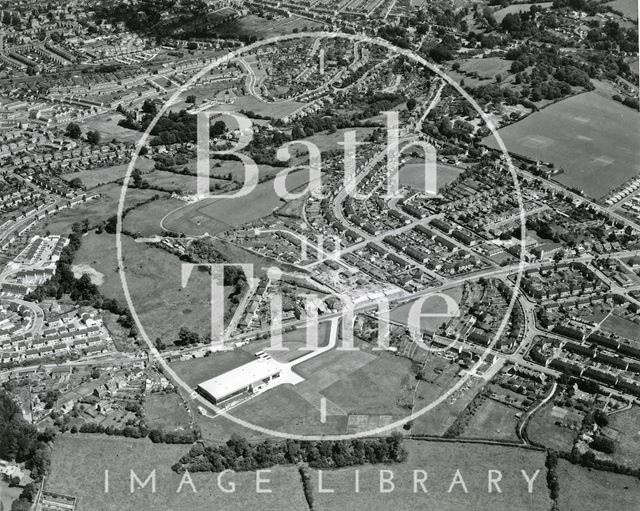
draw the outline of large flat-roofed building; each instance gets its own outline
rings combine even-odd
[[[281,372],[281,366],[269,357],[263,355],[255,360],[201,383],[197,387],[197,391],[206,398],[216,404],[223,402],[246,393],[254,392],[258,388],[268,383],[273,379],[279,377]]]

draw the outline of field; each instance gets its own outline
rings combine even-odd
[[[278,35],[291,33],[296,29],[300,31],[312,30],[321,26],[313,21],[294,16],[284,20],[270,20],[253,15],[248,15],[225,24],[214,29],[217,34],[225,35],[227,34],[240,35],[244,34],[249,35],[255,35],[259,39],[263,39]]]
[[[424,509],[443,511],[463,511],[489,509],[496,511],[531,510],[544,510],[552,508],[545,482],[544,453],[519,448],[446,442],[405,441],[405,446],[409,452],[408,461],[397,465],[380,465],[359,467],[360,493],[354,491],[355,467],[322,472],[322,484],[324,489],[333,489],[334,493],[318,493],[318,473],[311,477],[315,484],[315,501],[318,508],[323,510],[350,509],[366,509],[370,511]],[[503,477],[499,484],[503,493],[488,493],[488,470],[500,470]],[[381,470],[389,470],[395,486],[392,492],[384,493],[380,491]],[[541,470],[533,483],[533,493],[528,493],[528,486],[520,471],[525,470],[530,477],[537,471]],[[427,478],[423,488],[418,484],[414,486],[414,470],[427,472]],[[459,470],[468,492],[464,491],[459,483],[448,492],[457,469]]]
[[[265,116],[272,117],[276,119],[284,117],[290,114],[305,104],[291,100],[287,100],[272,102],[263,102],[251,95],[237,96],[232,104],[222,104],[212,107],[210,111],[240,111],[238,110],[252,111],[257,114]],[[259,120],[253,120],[254,124],[260,122]]]
[[[640,118],[633,110],[592,91],[563,100],[498,131],[509,151],[529,157],[552,163],[564,169],[564,173],[558,175],[553,178],[565,185],[583,190],[590,197],[599,198],[640,172],[640,149],[636,140],[636,135],[640,129]],[[484,139],[484,144],[498,148],[492,136]]]
[[[462,435],[463,438],[487,438],[501,440],[510,440],[517,441],[516,428],[517,420],[515,416],[516,410],[508,406],[488,398],[482,405],[469,422]]]
[[[184,402],[178,393],[174,392],[154,392],[147,395],[145,403],[145,418],[146,424],[150,429],[157,428],[165,431],[184,430],[188,429],[190,422],[190,418]]]
[[[123,229],[128,232],[141,234],[142,236],[149,237],[155,235],[160,235],[164,232],[160,226],[160,221],[165,215],[179,207],[186,205],[183,201],[167,197],[143,205],[129,212],[125,217]]]
[[[122,236],[124,265],[131,297],[145,329],[152,341],[159,336],[166,344],[172,343],[177,337],[179,329],[184,326],[203,335],[210,335],[210,280],[205,272],[194,271],[185,289],[181,285],[181,261],[176,257],[160,249],[134,242],[129,236]],[[104,275],[104,282],[99,288],[104,296],[117,299],[120,304],[125,304],[120,278],[117,268],[115,235],[91,233],[83,238],[82,244],[73,263],[87,265]]]
[[[432,191],[425,188],[424,162],[409,162],[403,165],[399,172],[399,182],[401,186],[406,186],[414,188],[421,191]],[[438,191],[455,180],[463,171],[463,169],[449,165],[438,163],[436,167],[437,180],[436,181]]]
[[[101,195],[99,199],[95,199],[69,209],[58,212],[47,221],[45,228],[53,234],[68,234],[71,230],[71,225],[75,222],[80,222],[87,218],[91,227],[96,226],[117,214],[121,191],[121,185],[112,183],[93,188],[92,193]],[[125,209],[134,206],[150,199],[156,195],[163,196],[167,194],[152,190],[128,189],[125,200]]]
[[[498,23],[501,23],[504,17],[508,14],[527,12],[532,5],[545,9],[551,6],[553,2],[543,2],[545,3],[540,3],[532,4],[534,3],[516,4],[510,5],[494,12],[494,17]]]
[[[129,163],[116,166],[92,169],[62,175],[61,177],[67,181],[70,181],[76,178],[80,178],[85,188],[88,190],[100,185],[117,181],[123,179],[126,174]],[[150,171],[154,166],[154,162],[146,158],[142,157],[136,161],[135,167],[143,173]]]
[[[181,194],[191,195],[195,194],[197,181],[195,175],[185,175],[172,172],[157,170],[154,171],[144,176],[144,180],[148,182],[151,188],[155,188]],[[213,190],[216,183],[222,186],[228,185],[230,183],[224,180],[210,179],[210,190]]]
[[[13,501],[18,498],[21,492],[22,492],[22,488],[18,487],[10,487],[8,482],[0,479],[0,510],[10,510]]]
[[[630,18],[634,20],[638,20],[638,6],[637,1],[633,0],[614,0],[616,1],[606,3],[607,5],[618,11],[622,12],[625,16]]]
[[[612,314],[605,320],[601,327],[602,330],[616,334],[619,336],[640,341],[640,325],[622,317]]]
[[[555,424],[557,419],[552,415],[553,404],[548,404],[534,414],[527,427],[527,433],[528,437],[532,442],[543,445],[549,448],[559,451],[567,452],[571,451],[577,432],[567,428],[561,427]]]
[[[625,465],[640,469],[640,407],[636,405],[630,410],[617,413],[613,415],[609,416],[609,426],[619,432],[617,442],[616,451],[613,456],[614,460]]]
[[[593,470],[574,465],[564,460],[559,460],[558,471],[560,489],[559,508],[563,511],[601,511],[611,509],[618,511],[637,511],[640,500],[640,479],[613,473]]]
[[[101,142],[106,143],[111,142],[114,138],[121,142],[127,142],[135,144],[140,140],[142,133],[137,131],[118,126],[118,122],[125,117],[119,114],[107,113],[89,118],[82,126],[88,130],[97,130],[101,135]]]
[[[442,316],[428,317],[422,317],[420,320],[420,328],[427,331],[436,332],[443,322],[448,322],[450,318],[446,315],[447,311],[447,305],[442,297],[434,296],[424,302],[421,312],[425,314],[442,314]],[[390,319],[407,325],[410,308],[417,302],[413,301],[402,305],[392,310],[390,314]],[[458,304],[462,296],[462,287],[457,287],[446,291],[442,294],[452,297]]]
[[[77,511],[145,511],[179,509],[183,511],[198,511],[214,507],[228,511],[297,511],[307,509],[298,472],[295,466],[275,467],[262,476],[271,480],[266,485],[273,493],[256,493],[256,473],[248,472],[229,474],[221,480],[224,488],[235,482],[235,492],[224,493],[217,484],[217,474],[198,473],[191,476],[197,494],[187,482],[177,494],[182,476],[171,471],[170,467],[190,448],[186,445],[153,444],[147,440],[138,440],[98,435],[66,434],[57,436],[54,446],[50,473],[45,489],[78,497]],[[156,492],[152,493],[150,486],[130,492],[130,470],[134,471],[142,482],[156,469]],[[104,491],[104,470],[109,470],[109,492]]]
[[[369,135],[375,130],[375,128],[365,127],[360,127],[356,128],[339,129],[334,133],[323,131],[301,140],[315,144],[321,152],[336,150],[343,152],[344,148],[338,144],[344,142],[345,133],[349,131],[356,131],[356,140],[359,142],[364,142]]]
[[[509,73],[512,62],[498,57],[489,57],[487,58],[474,58],[461,61],[461,70],[468,73],[477,73],[480,77],[492,79],[493,80],[497,74],[504,73]],[[515,5],[509,7],[520,7]]]
[[[257,185],[253,191],[245,196],[231,199],[217,198],[205,199],[176,211],[167,217],[163,223],[163,227],[169,230],[195,236],[207,233],[213,235],[227,230],[231,228],[264,218],[283,205],[283,201],[277,194],[274,187],[274,181],[267,181]],[[308,172],[303,170],[290,174],[286,181],[289,192],[299,191],[307,184],[309,179]]]

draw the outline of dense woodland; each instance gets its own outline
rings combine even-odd
[[[195,444],[172,468],[177,472],[219,472],[229,469],[236,471],[247,471],[285,464],[305,463],[314,468],[335,468],[372,463],[397,463],[405,461],[407,454],[402,445],[402,435],[394,434],[385,438],[311,442],[307,441],[289,440],[282,442],[275,442],[268,440],[258,444],[251,444],[246,439],[234,434],[225,444],[217,446],[205,446],[200,443]]]

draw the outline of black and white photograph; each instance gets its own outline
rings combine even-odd
[[[0,511],[640,511],[640,140],[638,0],[0,0]]]

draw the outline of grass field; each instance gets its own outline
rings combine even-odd
[[[469,422],[462,435],[463,438],[487,438],[501,440],[509,440],[518,441],[516,431],[517,418],[515,416],[517,410],[488,398],[482,405]]]
[[[574,465],[564,460],[559,460],[558,473],[560,489],[560,495],[558,501],[561,511],[600,511],[612,509],[619,511],[637,511],[640,500],[640,479],[613,473],[593,470]]]
[[[500,130],[500,134],[508,150],[532,158],[554,163],[566,171],[554,177],[560,183],[583,190],[590,197],[599,198],[640,172],[640,149],[635,136],[640,130],[640,117],[633,110],[594,92],[589,92],[565,99]],[[484,139],[484,144],[498,148],[492,136]]]
[[[145,402],[145,421],[147,426],[152,429],[155,428],[165,431],[188,430],[190,423],[190,418],[184,402],[178,393],[174,392],[153,392],[148,395]]]
[[[420,191],[432,191],[425,188],[424,162],[419,162],[408,162],[399,170],[399,181],[400,185],[414,188]],[[447,185],[454,181],[463,171],[463,169],[445,164],[438,163],[436,167],[437,178],[436,182],[438,190],[440,190]]]
[[[613,456],[614,460],[625,465],[640,469],[640,407],[636,405],[632,409],[609,416],[609,426],[619,432],[617,442],[616,451]]]
[[[176,372],[190,387],[194,388],[200,383],[204,381],[217,376],[242,365],[255,359],[253,355],[243,350],[234,350],[232,351],[221,351],[213,353],[207,357],[181,361],[172,362],[171,366]]]
[[[127,214],[124,221],[124,230],[131,233],[137,233],[143,236],[148,237],[155,235],[160,235],[164,232],[160,225],[160,221],[165,215],[179,207],[186,205],[182,200],[166,197],[161,199],[147,203],[134,209]]]
[[[152,340],[159,336],[167,345],[176,340],[179,329],[184,326],[203,335],[210,336],[210,280],[208,274],[198,271],[194,271],[185,289],[181,287],[181,262],[177,257],[157,248],[134,242],[129,236],[122,236],[124,265],[131,297],[145,329]],[[104,282],[100,287],[102,294],[107,297],[117,299],[123,306],[125,302],[117,267],[115,235],[103,233],[99,235],[92,233],[83,238],[82,245],[73,263],[87,265],[104,275]]]
[[[284,34],[291,33],[296,29],[301,31],[312,30],[321,26],[316,22],[306,19],[294,16],[285,20],[270,20],[251,14],[235,20],[231,22],[215,28],[215,32],[223,35],[228,34],[239,35],[243,34],[250,35],[254,35],[261,39]]]
[[[638,5],[637,1],[633,0],[614,0],[616,1],[606,3],[607,5],[618,11],[622,12],[625,16],[630,18],[634,20],[638,20]]]
[[[67,234],[71,231],[71,227],[74,222],[80,222],[87,218],[90,226],[95,226],[105,221],[109,218],[117,214],[121,191],[121,185],[111,183],[94,188],[91,192],[95,194],[100,194],[100,198],[92,200],[78,206],[58,212],[48,220],[45,227],[53,234]],[[152,190],[129,189],[125,199],[125,209],[134,206],[148,200],[156,195],[166,196],[166,193]]]
[[[252,111],[257,114],[270,117],[277,119],[287,116],[299,108],[304,105],[304,103],[288,100],[273,102],[267,102],[261,101],[250,95],[236,97],[233,103],[229,104],[221,104],[211,108],[212,111],[240,111],[238,110]],[[259,121],[254,120],[257,124]]]
[[[619,336],[640,341],[640,325],[625,318],[613,314],[608,317],[601,326],[601,329],[607,332],[615,333]]]
[[[510,5],[494,12],[494,17],[498,23],[501,23],[504,18],[507,14],[520,13],[529,11],[530,7],[534,5],[543,9],[545,9],[551,6],[553,2],[544,2],[535,4],[531,3],[517,4]]]
[[[277,194],[274,187],[274,181],[269,181],[258,184],[252,192],[245,196],[231,199],[217,198],[206,199],[192,204],[173,213],[166,218],[162,226],[169,230],[184,233],[188,235],[216,234],[237,226],[261,219],[270,214],[284,203]],[[308,171],[302,170],[289,175],[286,180],[288,192],[300,191],[309,181]]]
[[[409,452],[409,459],[401,464],[358,467],[360,483],[360,493],[354,492],[355,467],[322,472],[323,489],[333,489],[334,493],[318,493],[318,472],[312,478],[315,483],[315,501],[318,508],[323,510],[352,509],[364,509],[375,511],[424,509],[442,511],[465,511],[490,509],[494,511],[533,510],[546,510],[552,508],[545,482],[544,453],[517,448],[509,447],[438,442],[405,441],[405,446]],[[488,493],[488,470],[500,470],[503,478],[500,484],[501,493]],[[390,470],[395,487],[391,493],[380,493],[380,470]],[[422,470],[427,472],[427,480],[424,487],[428,493],[424,493],[420,485],[414,486],[414,471]],[[528,493],[528,487],[520,471],[525,470],[530,477],[539,469],[540,471],[533,483],[533,493]],[[461,484],[456,485],[448,492],[457,469],[459,470],[469,493],[464,493]]]
[[[423,314],[443,314],[442,316],[428,317],[421,317],[420,324],[421,329],[430,330],[428,331],[436,332],[443,322],[448,322],[450,318],[446,316],[447,310],[447,305],[442,297],[434,296],[425,301],[421,310]],[[413,301],[402,305],[392,310],[390,314],[390,319],[404,324],[408,324],[408,318],[411,307],[417,302]],[[445,291],[444,294],[453,298],[458,304],[462,296],[462,287],[458,287]]]
[[[487,58],[475,58],[462,60],[460,69],[465,72],[470,73],[476,72],[479,77],[494,79],[497,74],[509,73],[512,62],[498,57],[489,57]],[[512,7],[519,7],[517,6],[509,6]]]
[[[67,181],[70,181],[76,178],[80,178],[86,189],[90,190],[99,185],[110,183],[121,180],[126,174],[129,163],[116,166],[92,169],[62,175],[61,177]],[[142,157],[137,160],[135,167],[143,173],[145,173],[153,169],[154,165],[154,161]]]
[[[559,451],[570,452],[578,432],[555,425],[556,420],[552,415],[553,404],[548,404],[536,412],[530,421],[527,427],[527,435],[531,441]]]
[[[270,474],[262,474],[271,481],[264,486],[271,489],[272,493],[256,493],[256,473],[248,472],[229,474],[222,481],[224,487],[234,481],[236,490],[232,493],[225,493],[217,486],[217,475],[208,473],[193,474],[192,478],[197,494],[188,483],[177,493],[182,476],[173,472],[170,468],[190,447],[186,445],[153,444],[147,440],[138,440],[98,435],[66,434],[57,436],[54,446],[50,473],[46,483],[47,490],[78,497],[77,511],[139,511],[166,510],[197,511],[214,508],[229,511],[299,511],[307,508],[296,466],[273,467]],[[130,470],[134,471],[142,482],[156,469],[156,492],[152,493],[150,485],[130,493]],[[109,493],[104,492],[104,470],[109,470]]]
[[[97,130],[101,135],[101,142],[106,143],[111,142],[114,138],[121,142],[129,142],[135,144],[140,140],[142,133],[137,131],[118,126],[118,122],[125,117],[123,115],[111,113],[107,113],[89,118],[82,126],[85,130]]]

